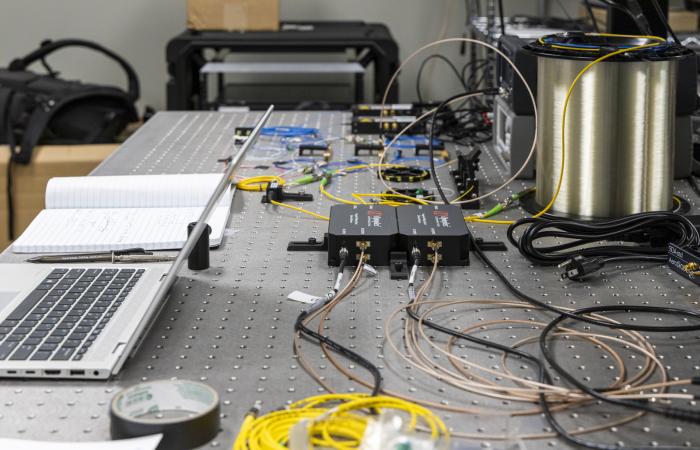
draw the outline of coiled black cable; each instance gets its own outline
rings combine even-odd
[[[635,331],[654,332],[683,332],[700,331],[700,312],[670,307],[652,307],[654,312],[661,314],[674,314],[685,319],[698,321],[698,325],[683,325],[677,326],[655,325],[646,325],[623,323],[612,323],[605,321],[596,319],[587,315],[578,315],[574,313],[563,310],[557,307],[533,298],[516,287],[501,270],[496,267],[480,247],[476,240],[472,240],[472,248],[479,258],[505,285],[516,297],[537,307],[566,317],[572,319],[611,329],[619,329]]]
[[[590,267],[596,270],[607,264],[634,261],[652,262],[661,264],[667,261],[668,244],[672,242],[680,246],[700,246],[700,234],[694,224],[686,217],[670,212],[661,212],[640,213],[609,220],[586,221],[563,218],[529,218],[521,219],[510,225],[507,231],[508,239],[526,259],[538,265],[556,265],[577,258],[592,258]],[[564,238],[564,243],[553,245],[537,245],[536,242],[545,238]],[[515,238],[515,231],[525,226],[519,239]],[[587,267],[586,260],[578,259],[577,265]],[[607,244],[599,244],[602,240]]]
[[[648,402],[635,401],[611,398],[594,389],[587,386],[565,370],[557,362],[552,353],[547,340],[549,334],[564,320],[568,319],[567,315],[561,315],[549,323],[542,332],[539,339],[541,353],[549,365],[568,382],[593,398],[606,403],[657,414],[674,419],[696,423],[700,422],[700,412],[674,407],[660,407]],[[559,424],[545,399],[540,395],[540,401],[544,414],[548,422],[561,438],[571,444],[595,450],[667,450],[698,449],[698,447],[680,446],[658,446],[632,447],[617,445],[611,445],[598,443],[579,438],[571,434]],[[587,314],[619,311],[658,312],[664,308],[640,306],[630,306],[617,305],[613,306],[598,306],[579,309],[570,313],[574,316],[582,317]],[[550,373],[546,369],[544,379],[552,380]]]
[[[516,288],[505,276],[486,256],[475,242],[474,249],[483,263],[497,274],[497,275],[517,297],[533,305],[559,314],[559,318],[549,324],[540,337],[541,349],[547,363],[551,365],[555,371],[570,381],[569,376],[552,356],[547,343],[547,336],[564,319],[574,319],[608,328],[615,328],[642,331],[694,331],[700,329],[700,325],[691,326],[665,327],[623,324],[594,319],[589,315],[594,313],[620,311],[635,311],[690,316],[700,321],[700,314],[674,308],[662,307],[614,305],[588,308],[567,312],[529,297]],[[485,340],[424,320],[421,324],[433,330],[518,357],[530,361],[536,368],[538,379],[541,383],[553,384],[552,378],[543,361],[530,353],[491,341]],[[573,379],[572,383],[594,399],[642,411],[655,413],[672,418],[697,423],[700,419],[700,413],[679,408],[666,408],[640,402],[611,398]],[[586,448],[597,450],[623,450],[621,446],[598,443],[576,437],[559,424],[544,394],[540,394],[538,400],[547,421],[560,436],[569,443]],[[405,310],[411,319],[418,322],[420,318],[415,304],[416,300],[412,285],[409,285],[409,302]],[[624,446],[628,450],[678,450],[691,447],[670,446],[636,447]],[[418,266],[420,262],[419,255],[414,255],[414,265]]]
[[[548,311],[557,313],[560,318],[567,318],[607,328],[649,332],[677,332],[700,331],[700,325],[666,326],[656,326],[621,323],[614,323],[596,319],[588,315],[596,311],[581,310],[569,312],[540,301],[526,294],[516,287],[492,262],[479,246],[477,241],[472,241],[472,247],[479,258],[506,286],[516,297],[537,307]],[[596,450],[680,450],[686,448],[693,448],[697,450],[697,447],[667,446],[630,447],[597,443],[576,437],[559,424],[544,395],[539,395],[539,403],[543,410],[545,418],[562,439],[573,445]],[[700,322],[700,313],[671,307],[651,307],[644,307],[646,312],[653,312],[659,314],[672,314],[685,320],[692,319]],[[548,371],[544,370],[540,380],[549,384],[553,382]],[[635,309],[624,305],[619,305],[619,310],[623,311]]]
[[[674,419],[700,424],[700,411],[694,411],[673,407],[662,407],[646,401],[635,401],[610,397],[595,389],[591,388],[567,371],[558,363],[551,350],[548,340],[549,334],[563,321],[569,318],[565,315],[561,315],[549,323],[540,334],[539,341],[540,350],[547,363],[560,375],[567,381],[583,392],[595,399],[614,405],[650,412]],[[612,305],[610,306],[596,306],[579,309],[570,313],[577,316],[594,314],[599,313],[620,312],[663,313],[666,308],[635,305]]]

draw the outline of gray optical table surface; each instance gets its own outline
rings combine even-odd
[[[115,379],[105,382],[0,380],[0,437],[69,441],[109,440],[109,401],[120,389],[144,381],[175,377],[203,381],[216,389],[221,397],[222,431],[207,447],[230,447],[245,413],[258,400],[265,412],[278,408],[287,402],[323,392],[304,371],[292,354],[293,322],[303,306],[285,299],[293,289],[319,295],[328,292],[334,276],[323,252],[286,252],[288,241],[322,237],[327,224],[291,210],[260,204],[261,193],[237,192],[224,244],[211,254],[211,268],[198,273],[184,268],[167,304],[138,353]],[[407,301],[405,281],[391,281],[386,267],[375,278],[365,278],[357,290],[334,311],[325,332],[380,365],[386,386],[396,392],[452,406],[479,407],[503,411],[528,406],[452,389],[400,361],[384,341],[383,329],[387,316]],[[229,155],[236,126],[252,126],[260,115],[256,113],[166,112],[158,114],[94,171],[92,175],[164,174],[222,171],[220,159]],[[509,251],[490,253],[492,259],[516,285],[541,300],[572,308],[603,304],[645,304],[697,309],[700,290],[665,266],[627,266],[606,270],[605,275],[580,283],[560,281],[558,269],[531,266],[509,245]],[[551,431],[541,416],[495,418],[437,411],[453,430],[476,435],[477,439],[463,442],[464,448],[571,448],[557,437],[536,441],[489,441],[478,436],[546,433]],[[629,423],[585,436],[598,442],[634,446],[676,445],[700,447],[700,427],[649,415]],[[440,268],[430,294],[439,299],[514,299],[501,282],[473,256],[470,267]],[[617,367],[603,350],[578,339],[554,343],[559,360],[579,378],[597,387],[613,383]],[[700,376],[700,336],[696,333],[662,334],[647,334],[672,377]],[[545,322],[552,317],[536,311],[459,304],[432,316],[435,321],[462,328],[481,322],[506,318]],[[350,113],[335,112],[277,112],[268,124],[318,127],[326,136],[339,137],[349,132]],[[631,412],[601,404],[558,414],[560,421],[569,429],[611,424]],[[351,192],[383,192],[378,177],[364,171],[333,179],[330,191],[348,199]],[[336,390],[360,392],[365,389],[341,376],[313,343],[302,345],[315,368]],[[238,174],[248,176],[272,173],[255,167],[291,157],[291,152],[271,147],[264,139],[249,155]],[[516,326],[480,329],[476,335],[507,344],[538,333],[534,326]],[[487,148],[481,159],[482,190],[502,184],[508,171]],[[501,355],[463,344],[454,351],[466,359],[494,368],[502,367]],[[477,238],[506,241],[504,225],[470,224]],[[309,185],[314,201],[300,206],[327,216],[331,202],[318,195],[317,185]],[[334,161],[354,158],[353,145],[342,140],[333,142]],[[640,370],[642,357],[617,345],[631,375]],[[699,201],[684,181],[675,181],[676,193],[689,200],[696,215]],[[509,369],[521,376],[535,376],[532,368],[520,361],[508,360]],[[499,200],[530,185],[519,181],[495,196]],[[674,324],[673,317],[638,317],[638,322]],[[517,208],[498,217],[512,219],[526,215]],[[454,187],[444,168],[440,177],[446,188]],[[679,401],[674,404],[700,411],[695,402]],[[1,256],[3,262],[22,260],[8,251]],[[367,380],[370,376],[359,367],[350,369]],[[445,357],[433,352],[436,363],[446,364]],[[535,344],[523,348],[538,353]]]

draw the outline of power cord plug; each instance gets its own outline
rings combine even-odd
[[[700,231],[696,222],[685,216],[670,212],[657,211],[641,213],[612,219],[589,221],[551,217],[520,219],[510,226],[507,232],[508,240],[530,261],[538,265],[559,265],[566,270],[562,277],[575,280],[600,270],[601,266],[609,264],[640,263],[666,264],[669,260],[669,245],[674,245],[680,248],[700,246]],[[552,238],[565,239],[564,243],[555,243],[545,240]],[[519,238],[514,233],[522,228]]]
[[[603,267],[604,263],[601,258],[596,258],[584,257],[579,255],[571,259],[569,259],[558,265],[559,269],[563,267],[564,271],[561,275],[561,279],[581,280],[588,275],[597,272]]]

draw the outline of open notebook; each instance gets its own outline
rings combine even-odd
[[[150,250],[180,249],[187,239],[187,224],[197,220],[221,178],[222,174],[182,174],[171,175],[98,176],[54,178],[49,181],[46,192],[46,207],[11,246],[14,253],[108,251],[138,247]],[[212,213],[207,222],[212,228],[210,242],[212,246],[218,246],[222,240],[232,201],[232,193],[229,188],[223,196],[218,206]]]

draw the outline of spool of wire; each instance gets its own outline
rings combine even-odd
[[[678,59],[686,55],[688,50],[657,37],[572,33],[545,36],[526,48],[538,57],[538,123],[536,201],[539,205],[546,205],[557,191],[562,163],[564,170],[560,190],[550,212],[583,217],[614,217],[649,211],[671,210],[673,206],[672,194],[677,71]],[[573,90],[569,90],[577,76],[593,61],[603,56],[624,49],[633,49],[596,63],[583,73]],[[569,97],[564,137],[562,127],[565,100]],[[562,161],[562,141],[566,150]]]

